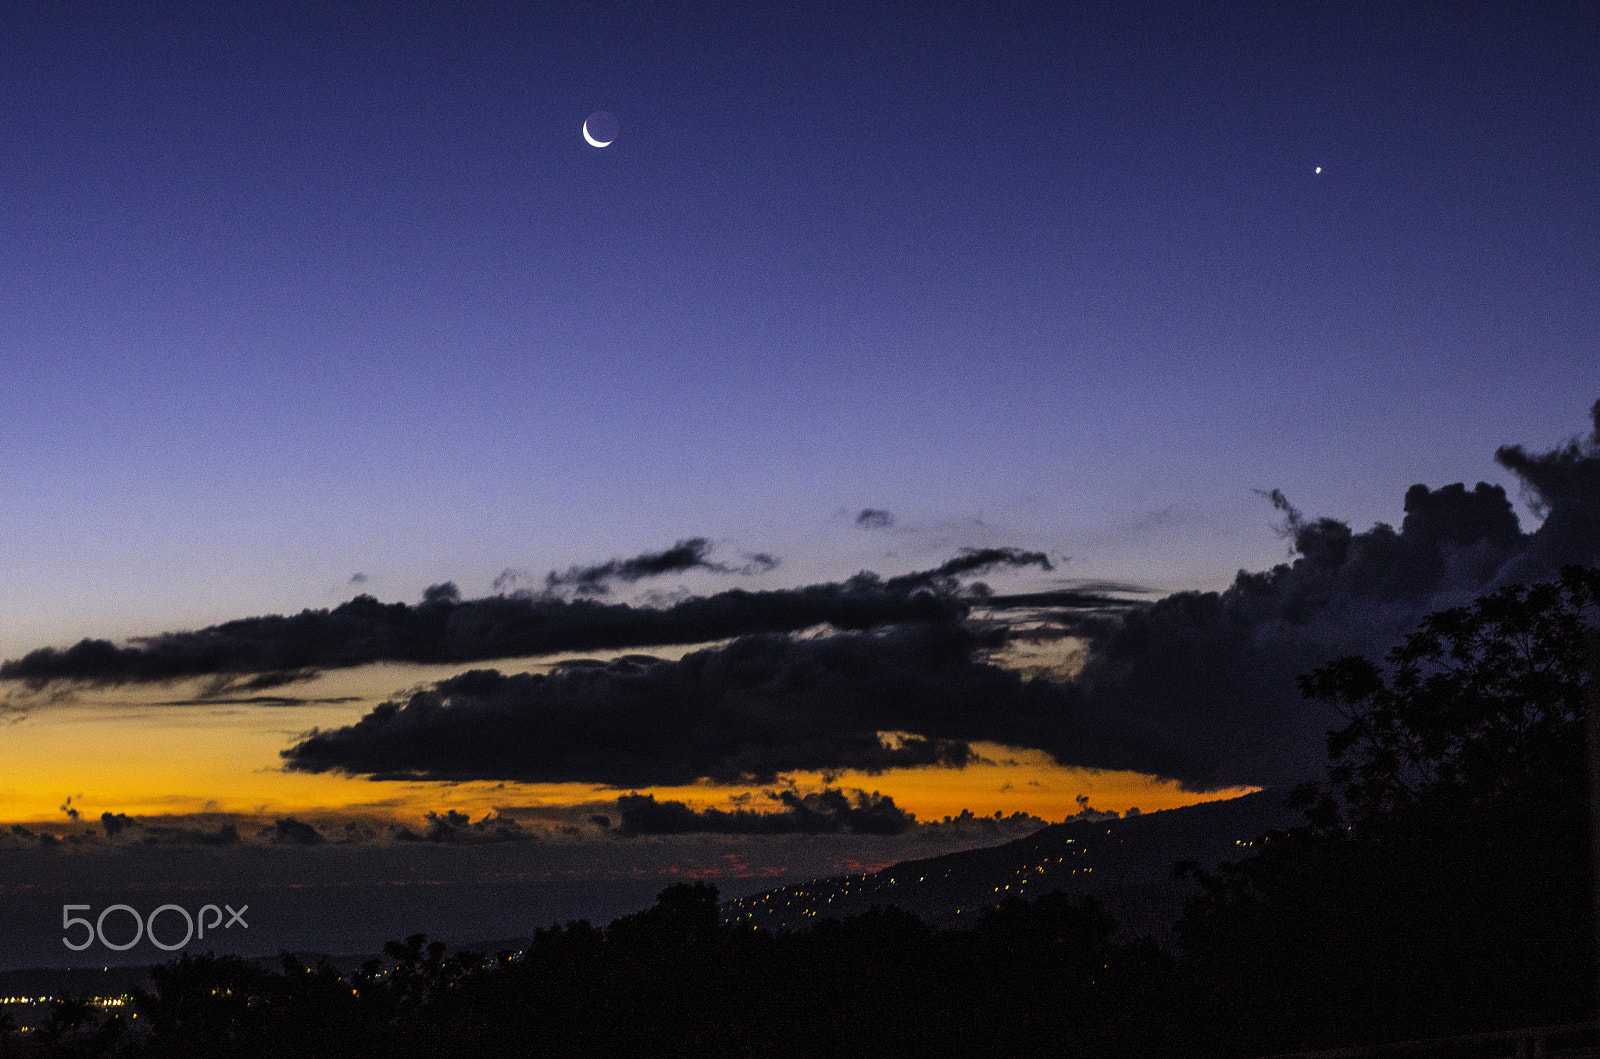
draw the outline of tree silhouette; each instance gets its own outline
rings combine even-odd
[[[1364,658],[1343,658],[1302,678],[1303,692],[1341,708],[1349,723],[1329,736],[1329,782],[1297,790],[1309,826],[1267,836],[1257,855],[1213,873],[1186,869],[1202,888],[1180,923],[1193,1023],[1207,1025],[1215,1054],[1241,1054],[1528,1025],[1581,1017],[1592,1008],[1592,916],[1586,774],[1587,632],[1600,602],[1600,569],[1567,568],[1558,582],[1502,589],[1469,605],[1432,614],[1380,665]]]
[[[1473,805],[1549,792],[1550,783],[1570,784],[1582,778],[1583,725],[1586,714],[1586,629],[1600,601],[1600,569],[1567,567],[1558,582],[1508,587],[1465,606],[1431,614],[1389,657],[1389,672],[1362,656],[1341,659],[1300,679],[1306,697],[1332,703],[1350,722],[1329,737],[1330,782],[1358,822],[1369,823],[1428,802]]]

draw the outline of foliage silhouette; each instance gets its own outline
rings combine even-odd
[[[1504,1028],[1581,1018],[1593,1009],[1593,934],[1585,737],[1589,671],[1585,640],[1600,601],[1600,570],[1568,567],[1558,582],[1499,590],[1467,606],[1430,614],[1382,666],[1361,657],[1340,659],[1301,679],[1305,694],[1338,705],[1350,723],[1329,735],[1329,782],[1296,790],[1308,826],[1264,837],[1259,854],[1214,873],[1185,869],[1202,887],[1178,928],[1185,959],[1182,989],[1191,1025],[1208,1024],[1214,1054],[1237,1054]]]

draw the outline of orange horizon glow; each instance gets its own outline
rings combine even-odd
[[[831,787],[882,793],[926,824],[969,811],[977,817],[1026,813],[1054,823],[1078,812],[1081,794],[1095,810],[1148,812],[1250,793],[1245,787],[1198,793],[1146,774],[1062,767],[1038,750],[975,742],[981,761],[963,768],[929,767],[882,772],[797,773],[775,786],[700,784],[620,789],[582,783],[378,781],[338,774],[286,772],[278,753],[310,729],[351,725],[399,687],[414,687],[452,674],[455,668],[380,665],[328,673],[294,692],[326,699],[349,697],[354,701],[282,706],[211,703],[180,705],[183,689],[171,685],[82,690],[76,700],[32,708],[8,725],[0,752],[0,819],[9,824],[69,826],[68,799],[82,821],[95,822],[104,811],[147,819],[221,814],[249,817],[375,818],[415,825],[429,812],[456,810],[477,819],[501,811],[591,806],[597,809],[632,791],[703,807],[766,809],[763,793],[792,786],[804,793]],[[543,668],[548,660],[520,664],[522,671]]]

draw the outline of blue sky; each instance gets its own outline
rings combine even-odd
[[[1451,5],[1240,5],[1221,15],[1180,4],[846,5],[201,5],[17,4],[0,16],[0,443],[1,655],[96,634],[115,637],[339,601],[357,571],[380,598],[415,600],[426,584],[453,578],[475,596],[506,566],[543,570],[710,536],[724,556],[760,549],[784,560],[760,585],[927,567],[965,546],[1008,544],[1074,557],[1057,575],[1208,588],[1283,557],[1254,488],[1281,487],[1309,513],[1392,522],[1411,482],[1512,481],[1491,462],[1499,443],[1547,447],[1579,431],[1595,391],[1599,142],[1595,4],[1517,10]],[[598,108],[618,115],[619,138],[603,151],[584,145],[579,125]],[[897,514],[894,535],[861,535],[850,519],[869,504]]]

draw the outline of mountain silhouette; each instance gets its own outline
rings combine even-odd
[[[1192,860],[1209,869],[1222,861],[1245,858],[1264,834],[1300,823],[1300,815],[1285,805],[1286,792],[1270,788],[1238,798],[1113,819],[1072,819],[998,846],[900,862],[880,871],[819,878],[722,903],[723,922],[777,931],[806,929],[822,917],[840,919],[879,907],[896,906],[939,928],[976,926],[984,911],[1011,897],[1034,898],[1053,891],[1097,896],[1126,929],[1167,941],[1190,887],[1174,878],[1174,866]]]

